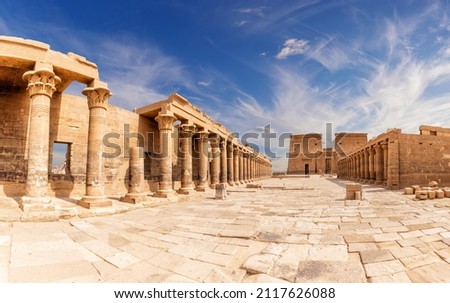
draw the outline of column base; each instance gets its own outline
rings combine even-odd
[[[377,181],[373,184],[378,185],[383,185],[384,182],[382,181]]]
[[[219,183],[215,184],[211,184],[208,186],[212,189],[215,189],[217,184]]]
[[[95,208],[111,207],[112,205],[112,201],[110,200],[105,196],[84,196],[78,201],[78,205],[82,207],[90,209]]]
[[[167,190],[158,190],[154,195],[154,197],[165,198],[172,198],[177,196],[177,194],[173,189],[169,189]]]
[[[230,186],[234,186],[236,184],[233,182],[228,182],[229,187]]]
[[[195,188],[196,191],[199,192],[206,192],[206,190],[208,186],[207,184],[203,185],[197,185]]]
[[[147,193],[129,193],[124,196],[120,198],[121,203],[122,202],[134,204],[145,202],[147,199]]]
[[[19,206],[22,211],[26,213],[31,212],[53,211],[55,210],[54,205],[50,205],[51,199],[50,197],[34,197],[22,196],[20,203],[19,201]]]
[[[190,187],[180,188],[177,192],[178,194],[187,195],[191,195],[195,193],[195,189],[191,186]]]

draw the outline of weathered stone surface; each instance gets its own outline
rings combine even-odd
[[[391,254],[389,250],[384,249],[382,250],[375,250],[361,251],[360,253],[362,262],[365,264],[392,260],[394,259],[393,255]]]
[[[247,271],[247,273],[251,274],[268,273],[274,264],[276,259],[277,259],[277,256],[272,254],[257,254],[259,255],[254,255],[245,261],[241,268]]]
[[[404,271],[406,269],[405,268],[402,263],[398,260],[391,260],[389,261],[380,262],[374,263],[369,263],[364,265],[365,271],[366,269],[366,274],[369,278],[371,277],[375,277],[389,275]]]
[[[446,282],[446,283],[450,282],[450,264],[443,262],[438,262],[419,267],[413,269],[408,271],[407,273],[413,283],[414,282],[421,283],[426,282],[430,283],[431,282]]]

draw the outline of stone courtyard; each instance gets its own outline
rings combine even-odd
[[[314,175],[307,178],[297,176],[267,179],[258,182],[262,187],[245,186],[229,187],[227,200],[215,200],[213,190],[190,197],[189,201],[158,202],[135,210],[101,216],[79,216],[51,222],[0,222],[0,282],[450,282],[450,209],[437,207],[437,200],[417,200],[398,191],[391,191],[372,185],[363,185],[364,200],[345,200],[345,181],[334,178]]]

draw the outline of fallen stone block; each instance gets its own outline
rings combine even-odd
[[[434,199],[436,196],[436,191],[434,190],[429,190],[427,191],[428,195],[428,199]]]
[[[226,192],[226,188],[225,184],[217,184],[215,188],[215,199],[225,200],[226,198],[227,193]]]
[[[445,197],[444,191],[439,189],[435,191],[436,195],[437,200],[438,199],[441,199]]]
[[[414,193],[414,189],[411,187],[405,187],[404,192],[405,195],[413,195]]]

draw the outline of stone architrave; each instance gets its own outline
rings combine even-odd
[[[121,201],[134,204],[146,201],[147,193],[142,192],[142,187],[144,180],[144,152],[143,147],[131,147],[130,150],[129,169],[129,173],[128,192],[125,196],[121,198]]]
[[[196,191],[204,192],[208,186],[208,168],[209,160],[208,162],[209,146],[209,132],[205,130],[198,132],[199,137],[198,141],[199,161],[199,181],[196,187]]]
[[[159,130],[160,134],[160,151],[159,149],[160,157],[160,175],[159,188],[155,195],[157,197],[170,198],[176,196],[176,192],[173,190],[172,179],[172,156],[174,151],[173,148],[173,124],[176,119],[172,111],[167,108],[162,108],[158,115],[155,119],[158,123]]]
[[[220,136],[217,134],[210,134],[209,139],[210,137],[211,150],[212,154],[211,173],[210,187],[214,189],[217,184],[219,184],[220,170]]]
[[[104,148],[102,140],[106,130],[106,113],[109,98],[111,95],[106,83],[97,80],[93,80],[88,87],[84,89],[83,94],[88,98],[89,118],[88,140],[87,157],[86,180],[86,194],[77,204],[83,207],[90,208],[105,207],[112,206],[112,202],[105,196],[104,179],[103,150]]]
[[[21,209],[26,212],[36,210],[51,209],[50,203],[51,199],[48,194],[49,142],[50,114],[50,104],[52,96],[61,80],[59,77],[54,74],[52,65],[46,63],[36,62],[34,70],[25,72],[22,78],[28,82],[27,89],[30,99],[29,141],[28,142],[28,162],[26,184],[26,191],[20,202]]]
[[[192,138],[195,127],[193,124],[189,123],[180,125],[180,139],[181,163],[181,187],[179,190],[179,194],[192,194],[194,191],[192,176]]]

